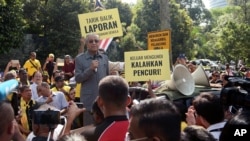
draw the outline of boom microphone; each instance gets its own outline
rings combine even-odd
[[[0,101],[4,100],[9,93],[15,89],[18,85],[18,81],[15,79],[10,79],[12,80],[8,80],[4,82],[0,83]]]

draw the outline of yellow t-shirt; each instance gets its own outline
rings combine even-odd
[[[28,131],[30,131],[29,127],[28,118],[26,113],[26,109],[31,107],[30,106],[30,105],[26,103],[23,99],[22,97],[20,101],[21,115],[21,124],[24,129]],[[32,100],[33,104],[35,104],[35,102],[36,101]]]
[[[183,121],[181,123],[181,131],[182,131],[187,127],[187,123]]]
[[[61,89],[64,89],[68,94],[69,92],[71,87],[66,85],[62,87],[64,88]],[[55,87],[54,87],[50,89],[52,90],[50,91],[54,92],[58,92],[59,90]],[[68,102],[69,100],[69,98],[66,94],[65,97]]]
[[[41,69],[41,65],[39,60],[35,59],[36,60],[32,60],[30,59],[26,61],[23,67],[24,68],[28,71],[27,72],[28,76],[32,76],[34,72]],[[32,65],[33,62],[34,65]]]
[[[78,98],[80,98],[81,88],[81,83],[77,83],[76,86],[76,93],[75,97]]]

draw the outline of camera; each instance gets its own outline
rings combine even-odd
[[[35,124],[42,124],[51,125],[60,124],[61,122],[60,115],[60,111],[56,111],[48,109],[49,110],[43,111],[38,111],[34,110],[33,113],[33,120]]]
[[[230,77],[230,75],[227,79],[228,83],[228,85],[221,90],[220,99],[222,104],[226,106],[228,106],[232,105],[237,107],[241,107],[246,109],[250,109],[250,93],[249,95],[250,89],[250,82],[248,79],[244,79],[239,77]]]

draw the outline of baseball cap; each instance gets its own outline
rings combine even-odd
[[[64,78],[61,76],[56,76],[55,79],[56,82],[63,81],[64,81]]]

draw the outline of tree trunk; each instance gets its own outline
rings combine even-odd
[[[169,29],[171,33],[170,17],[170,13],[169,0],[160,0],[160,24],[161,30],[164,30]],[[170,45],[169,52],[169,56],[170,66],[170,70],[173,70],[173,63],[172,52],[172,48]],[[170,37],[170,41],[171,43],[171,39]]]
[[[162,30],[166,29],[170,29],[171,28],[170,23],[170,13],[169,4],[169,0],[160,0],[160,18],[161,24],[160,26]]]

